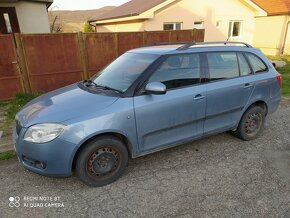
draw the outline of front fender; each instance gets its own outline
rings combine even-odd
[[[135,118],[132,99],[128,98],[129,99],[121,99],[116,101],[115,103],[105,110],[96,112],[97,113],[87,115],[71,120],[65,122],[66,129],[60,137],[65,140],[76,144],[78,148],[82,146],[86,141],[101,134],[112,133],[118,134],[124,136],[132,146],[131,147],[131,151],[132,155],[139,153],[139,149],[136,131]]]

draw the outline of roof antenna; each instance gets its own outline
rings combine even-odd
[[[229,35],[225,43],[223,44],[226,45],[230,38],[230,37]]]

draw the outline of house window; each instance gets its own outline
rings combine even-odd
[[[10,21],[9,14],[8,13],[4,13],[3,15],[6,27],[7,34],[8,33],[12,33],[12,29]]]
[[[164,23],[163,26],[163,30],[181,30],[182,28],[182,23],[178,22],[174,23]]]
[[[230,21],[229,26],[229,32],[228,36],[231,38],[236,38],[241,37],[242,23],[242,21]]]
[[[216,22],[216,28],[221,28],[222,22],[223,21],[219,20]]]
[[[204,22],[202,21],[195,21],[194,24],[194,29],[204,29]]]

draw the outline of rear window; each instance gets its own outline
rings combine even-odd
[[[237,56],[235,52],[214,52],[212,53],[208,53],[207,56],[210,77],[210,81],[214,81],[224,79],[239,77],[239,68]]]
[[[259,73],[267,71],[268,69],[264,62],[258,57],[256,55],[248,53],[246,53],[247,58],[248,58],[254,72],[255,73]]]

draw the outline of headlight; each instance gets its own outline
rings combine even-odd
[[[39,124],[29,127],[24,136],[24,140],[27,141],[37,143],[45,143],[53,140],[59,136],[62,132],[64,130],[65,126],[61,124],[45,123],[43,124]]]

